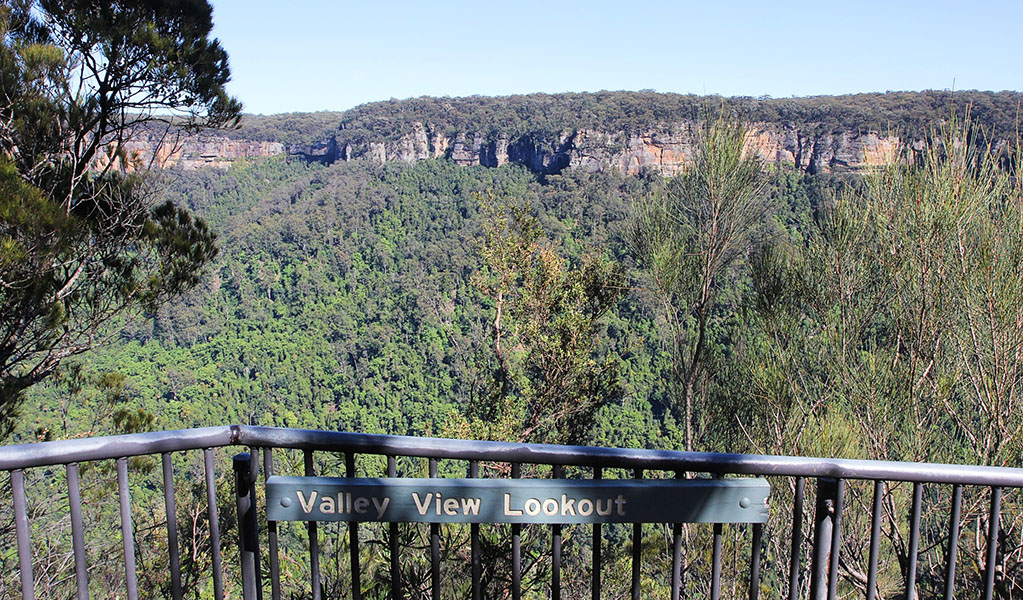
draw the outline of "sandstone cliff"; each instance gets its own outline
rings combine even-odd
[[[388,162],[412,163],[418,160],[442,158],[463,166],[476,165],[495,167],[508,163],[522,164],[534,172],[552,174],[567,169],[600,172],[607,171],[633,175],[647,169],[669,178],[680,173],[692,151],[693,123],[676,123],[657,130],[634,134],[586,129],[562,132],[556,135],[528,134],[511,139],[504,135],[487,136],[479,132],[461,132],[450,134],[434,131],[427,124],[416,122],[412,132],[391,141],[364,139],[343,141],[334,136],[312,144],[286,146],[279,142],[232,139],[216,135],[197,135],[175,140],[143,137],[125,145],[129,165],[153,165],[159,167],[179,167],[188,170],[203,168],[227,168],[236,160],[275,156],[287,152],[290,158],[326,163],[362,159],[381,164]],[[767,162],[808,173],[860,170],[892,160],[900,147],[901,139],[870,132],[845,132],[838,134],[805,133],[797,129],[762,123],[752,129],[748,146]],[[106,157],[97,164],[103,168],[111,159],[120,167],[118,157]]]
[[[199,135],[165,136],[149,135],[140,136],[125,144],[123,150],[127,164],[122,166],[122,157],[108,155],[100,158],[97,162],[98,169],[104,167],[112,161],[115,167],[131,169],[152,166],[160,168],[169,168],[178,167],[188,170],[210,167],[228,169],[235,160],[268,157],[283,154],[286,147],[281,143],[275,142],[234,139],[221,135],[197,134]]]
[[[442,159],[461,165],[499,166],[511,162],[545,174],[571,170],[633,174],[646,171],[672,177],[680,172],[693,151],[694,127],[706,117],[724,111],[752,123],[748,147],[772,164],[806,173],[860,171],[890,161],[907,148],[918,149],[920,141],[952,114],[969,117],[991,140],[1018,138],[1018,108],[1023,99],[1021,92],[891,92],[843,96],[770,99],[705,97],[645,91],[515,95],[502,97],[423,97],[364,104],[340,113],[316,113],[245,117],[241,129],[181,140],[181,144],[158,144],[158,139],[141,139],[127,148],[140,162],[188,168],[225,167],[237,159],[287,154],[290,159],[322,162],[361,160],[379,163]],[[898,131],[898,136],[877,132]]]
[[[511,139],[501,134],[491,135],[470,131],[451,134],[435,131],[427,123],[415,122],[411,131],[392,141],[365,139],[339,140],[336,136],[315,145],[289,147],[291,157],[327,162],[362,159],[382,164],[386,162],[410,162],[433,158],[445,158],[461,165],[479,165],[495,167],[509,162],[521,164],[538,173],[557,173],[565,169],[578,169],[589,172],[611,171],[631,175],[648,169],[667,177],[680,173],[693,149],[694,126],[692,122],[672,123],[656,130],[636,134],[588,129],[561,132],[555,135],[527,134]],[[759,122],[752,127],[748,145],[767,162],[809,173],[862,170],[894,160],[902,142],[898,137],[881,135],[875,132],[810,133],[794,128]]]

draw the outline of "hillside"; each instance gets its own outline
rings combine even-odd
[[[603,247],[612,255],[622,253],[614,229],[628,210],[622,200],[661,186],[659,180],[584,175],[559,177],[541,185],[530,172],[517,166],[463,168],[446,161],[424,161],[413,166],[340,163],[331,166],[286,162],[279,157],[232,166],[229,170],[168,171],[168,195],[206,217],[220,233],[221,257],[202,287],[159,313],[153,321],[123,328],[116,343],[85,359],[80,405],[69,408],[61,398],[68,393],[68,378],[36,391],[35,407],[24,423],[58,437],[97,425],[89,416],[104,399],[96,378],[113,371],[126,377],[122,401],[152,414],[159,429],[244,421],[274,425],[438,435],[477,391],[473,379],[481,374],[477,362],[487,349],[485,315],[490,303],[471,281],[481,267],[478,247],[486,195],[519,203],[530,199],[552,241],[576,257]],[[628,429],[641,440],[656,432],[650,423],[649,389],[625,402],[646,416]],[[608,343],[625,348],[638,340],[631,333]],[[637,365],[651,365],[653,355],[637,357]]]
[[[539,94],[493,98],[419,98],[367,104],[343,113],[339,131],[325,142],[307,148],[291,148],[292,153],[323,160],[366,158],[377,162],[418,160],[443,156],[459,164],[498,166],[507,162],[523,164],[535,172],[549,174],[568,169],[635,174],[646,168],[665,176],[676,176],[692,152],[692,125],[722,110],[751,124],[753,131],[752,147],[765,161],[807,173],[859,170],[892,160],[905,147],[918,147],[930,127],[955,113],[968,113],[997,140],[1016,135],[1021,93],[941,92],[931,91],[781,99],[726,98],[644,92],[619,92]]]
[[[102,374],[117,373],[124,377],[124,400],[153,415],[160,428],[247,421],[283,425],[403,433],[441,433],[476,400],[488,375],[487,356],[494,299],[483,292],[478,276],[488,271],[481,244],[494,207],[530,206],[550,247],[576,268],[595,257],[619,264],[629,273],[629,291],[602,324],[598,354],[621,358],[623,394],[594,425],[593,438],[611,444],[678,444],[662,437],[672,429],[667,388],[671,370],[663,317],[624,232],[636,202],[664,195],[672,183],[658,176],[677,172],[664,168],[588,169],[571,162],[559,173],[512,161],[461,160],[451,147],[445,153],[323,163],[255,154],[219,158],[221,169],[193,169],[185,162],[163,172],[167,197],[192,209],[219,231],[221,256],[202,286],[146,322],[124,326],[115,343],[81,362],[84,381],[60,379],[35,391],[37,407],[24,423],[61,437],[94,426],[88,401],[75,410],[59,399],[74,389],[97,402],[103,398]],[[579,125],[619,128],[623,134],[698,113],[706,99],[639,92],[496,98],[421,99],[370,104],[346,112],[332,140],[404,147],[409,131],[419,137],[434,118],[433,130],[458,138],[463,126],[498,137]],[[926,93],[787,100],[730,99],[728,104],[758,119],[774,115],[779,124],[821,132],[816,139],[875,140],[878,157],[893,151],[890,139],[864,130],[888,110],[910,131],[947,110],[948,95]],[[856,166],[846,160],[840,169],[774,168],[754,249],[771,242],[803,247],[815,236],[835,192],[855,182],[840,173]],[[718,378],[708,376],[705,391],[712,414],[745,397],[747,366],[732,372],[754,339],[766,344],[753,311],[757,291],[747,270],[732,276],[713,316],[718,323],[707,342]],[[339,114],[316,114],[249,118],[244,127],[217,142],[243,148],[310,139]],[[988,130],[1005,131],[1012,104],[1021,94],[963,93],[955,102],[970,101]],[[705,443],[714,446],[738,439],[730,426],[709,431]],[[575,150],[598,134],[577,130]],[[792,120],[800,110],[816,119],[813,126]],[[859,127],[859,133],[833,134],[840,127]],[[527,120],[530,105],[541,117]],[[677,135],[688,135],[690,125],[681,125]]]
[[[953,129],[939,145],[920,144],[922,164],[857,173],[849,163],[828,169],[749,167],[740,131],[726,154],[750,168],[693,169],[674,179],[659,176],[667,171],[581,168],[535,169],[533,164],[464,162],[456,154],[322,161],[270,156],[223,162],[224,169],[186,169],[184,162],[162,172],[166,198],[192,209],[219,233],[220,255],[199,287],[148,318],[114,325],[108,346],[66,362],[58,375],[31,389],[12,442],[234,423],[396,434],[581,443],[594,445],[1019,466],[1023,437],[1020,348],[1023,344],[1023,239],[1018,152],[1002,170]],[[630,554],[625,541],[608,545],[609,572],[625,572]],[[577,410],[581,418],[527,431],[528,419]],[[381,128],[371,144],[400,148],[410,134]],[[427,131],[424,111],[396,111],[416,135]],[[784,556],[785,536],[765,536],[769,556]],[[848,521],[849,540],[869,539],[865,522]],[[928,531],[945,531],[945,512],[928,513]],[[813,139],[866,139],[870,132],[833,133]],[[705,277],[704,256],[728,265]],[[891,559],[885,578],[901,581],[898,560]],[[361,129],[350,124],[329,139],[341,140]],[[979,590],[980,569],[971,570],[967,587]],[[294,556],[308,556],[298,538],[291,538]],[[154,488],[138,491],[142,498],[160,501]],[[974,516],[986,510],[984,500],[972,503]],[[494,108],[495,123],[514,119]],[[771,518],[788,523],[784,509]]]
[[[228,165],[234,160],[287,153],[294,158],[325,163],[362,159],[379,164],[441,158],[463,165],[499,166],[508,162],[524,165],[535,173],[550,174],[568,170],[636,174],[645,169],[667,176],[677,175],[692,152],[692,127],[709,115],[722,109],[752,124],[751,147],[768,162],[804,173],[860,171],[891,160],[906,148],[919,149],[930,128],[955,113],[968,114],[994,140],[1014,139],[1022,94],[1015,92],[944,92],[930,91],[801,98],[771,99],[705,97],[649,92],[605,92],[581,94],[536,94],[504,97],[418,98],[366,104],[341,113],[301,113],[267,116],[246,116],[239,130],[185,139],[172,151],[160,150],[160,158],[164,165],[191,168]],[[160,138],[154,133],[128,147],[148,158],[159,145]]]

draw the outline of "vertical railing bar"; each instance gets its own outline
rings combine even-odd
[[[24,600],[34,600],[34,584],[31,543],[29,530],[27,510],[27,503],[24,480],[24,472],[20,469],[11,471],[12,489],[16,528],[22,598]]]
[[[953,486],[953,492],[950,515],[948,544],[945,589],[944,600],[953,600],[959,533],[960,527],[962,492],[962,484],[957,484]]]
[[[440,535],[439,531],[440,525],[437,523],[430,523],[431,552],[431,582],[432,596],[434,600],[440,600]],[[434,478],[438,478],[438,463],[436,458],[430,458],[428,462],[429,477]]]
[[[712,567],[711,600],[720,600],[721,573],[722,569],[722,535],[723,527],[721,523],[713,523],[713,542]]]
[[[133,532],[133,525],[131,519],[130,497],[127,464],[127,457],[116,458],[116,465],[120,508],[122,543],[125,566],[127,600],[138,600],[137,578]]]
[[[828,559],[834,527],[835,498],[837,487],[837,482],[834,478],[821,477],[816,479],[816,492],[814,514],[813,518],[814,526],[811,550],[811,562],[809,588],[809,600],[823,600],[827,598],[829,578],[828,574],[829,564]]]
[[[673,527],[672,562],[672,583],[671,600],[680,600],[681,596],[682,578],[681,579],[682,545],[683,541],[682,530],[682,524],[676,522]]]
[[[183,592],[181,578],[179,541],[177,528],[176,503],[175,488],[174,484],[172,454],[168,452],[162,454],[162,468],[164,495],[165,510],[167,521],[168,544],[169,554],[169,563],[171,578],[171,591],[173,600],[182,600]]]
[[[239,559],[243,600],[262,600],[260,568],[258,562],[258,522],[254,501],[255,489],[252,477],[255,470],[253,466],[254,461],[252,452],[238,453],[233,457],[232,464],[234,475],[235,498],[238,532]]]
[[[837,584],[839,572],[839,565],[841,542],[841,524],[844,505],[844,499],[845,479],[839,478],[836,483],[836,496],[834,506],[834,523],[831,542],[830,553],[830,558],[828,570],[828,600],[835,600],[837,592]]]
[[[359,548],[359,524],[353,521],[348,523],[349,541],[349,552],[351,576],[352,600],[361,600],[361,578]],[[356,469],[355,456],[355,452],[346,452],[345,459],[346,477],[353,478],[357,476]]]
[[[307,529],[309,544],[310,568],[310,580],[312,600],[321,600],[322,594],[319,559],[318,536],[318,529],[317,522],[313,521],[307,521]],[[312,450],[306,449],[303,450],[304,472],[305,476],[315,476],[315,471],[314,454]]]
[[[65,466],[68,486],[74,560],[75,566],[77,596],[78,600],[88,600],[89,596],[86,557],[80,488],[79,467],[77,463],[70,463]],[[172,579],[173,581],[174,567],[173,558],[176,558],[176,546],[171,546],[172,567]],[[169,546],[171,542],[176,543],[176,529],[175,536],[168,538]]]
[[[207,491],[207,513],[210,531],[211,548],[212,574],[214,585],[214,595],[217,600],[224,599],[223,577],[219,520],[219,513],[217,503],[213,448],[205,448],[204,453],[204,459],[205,479]]]
[[[1002,487],[992,487],[991,504],[989,520],[989,530],[988,539],[987,560],[985,568],[985,585],[984,600],[991,600],[993,597],[995,573],[997,554],[998,535],[1000,526],[1000,513],[1001,507]]]
[[[512,600],[520,600],[521,596],[521,524],[511,524],[512,538]],[[521,477],[521,463],[512,463],[511,468],[511,477],[516,479]]]
[[[875,600],[879,552],[881,514],[884,492],[884,480],[875,480],[873,490],[873,502],[871,522],[871,534],[869,550],[866,600]]]
[[[471,590],[472,600],[481,600],[481,571],[482,569],[480,551],[480,525],[474,522],[470,527],[471,576]],[[469,462],[469,471],[468,476],[471,478],[479,478],[479,465],[478,461],[473,460]]]
[[[673,526],[672,557],[672,583],[671,600],[680,600],[681,594],[681,584],[682,534],[682,525],[676,522]],[[685,478],[685,471],[676,471],[674,474],[675,479],[681,479]]]
[[[641,584],[640,578],[641,574],[642,538],[642,523],[633,523],[632,539],[631,592],[631,596],[632,600],[639,600]],[[634,469],[634,479],[643,479],[643,469]]]
[[[250,471],[249,476],[250,488],[249,493],[251,505],[251,509],[256,516],[253,530],[255,533],[254,538],[255,546],[253,551],[257,577],[257,596],[258,600],[262,600],[263,596],[262,571],[261,554],[258,531],[258,507],[255,489],[259,478],[260,466],[260,448],[250,447]]]
[[[719,600],[721,583],[722,561],[723,527],[722,523],[713,523],[713,530],[712,572],[711,595],[711,600]],[[712,475],[714,479],[724,479],[724,473],[716,473]]]
[[[800,563],[802,536],[805,484],[805,477],[797,477],[795,481],[795,487],[792,516],[792,529],[789,572],[789,591],[788,600],[798,600],[800,585]]]
[[[562,551],[562,524],[556,524],[551,527],[552,541],[552,562],[551,585],[551,600],[561,600],[561,573]],[[560,479],[564,478],[564,467],[561,465],[553,465],[552,470],[552,479]]]
[[[278,535],[278,525],[276,521],[268,521],[267,525],[271,582],[271,594],[272,600],[281,600],[280,577],[280,563]],[[274,461],[271,447],[265,447],[263,450],[263,460],[265,477],[268,478],[274,475]]]
[[[399,600],[402,598],[402,587],[399,557],[399,538],[400,532],[398,523],[393,522],[389,524],[389,541],[391,588],[392,591],[391,600]],[[396,457],[390,454],[387,458],[387,477],[392,478],[397,477]]]
[[[749,596],[750,600],[758,600],[760,589],[761,543],[762,545],[763,523],[755,523],[753,526],[753,534],[751,554],[750,580],[749,587]]]
[[[920,530],[920,515],[922,506],[922,485],[919,481],[913,484],[913,494],[910,523],[907,576],[905,596],[907,600],[917,600],[916,585]]]
[[[259,460],[263,453],[261,452],[264,448],[256,447],[250,447],[250,479],[254,485],[258,482],[260,470],[260,460]]]
[[[601,596],[601,568],[602,528],[600,523],[594,523],[592,527],[592,542],[591,595],[592,600],[599,600]],[[603,471],[602,467],[594,467],[592,477],[595,481],[602,479]]]

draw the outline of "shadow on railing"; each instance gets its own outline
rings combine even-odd
[[[0,491],[4,513],[0,528],[0,598],[215,597],[276,598],[426,598],[617,597],[834,599],[838,594],[867,597],[1019,597],[1022,593],[1020,524],[1023,514],[1012,490],[1023,486],[1023,469],[484,442],[241,426],[218,427],[0,447],[0,469],[11,474]],[[349,522],[345,523],[266,521],[266,478],[274,475],[486,479],[586,480],[695,479],[761,476],[771,481],[770,520],[725,528],[721,523],[620,523],[549,518],[541,524]],[[229,454],[217,448],[247,446],[228,468]]]

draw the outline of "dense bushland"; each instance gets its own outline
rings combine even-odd
[[[519,167],[458,167],[447,161],[377,166],[356,162],[325,167],[270,160],[237,165],[227,172],[167,172],[167,195],[205,217],[220,233],[221,255],[201,288],[161,310],[150,323],[123,323],[116,343],[62,370],[61,376],[34,390],[18,440],[240,422],[372,432],[578,441],[606,445],[1019,465],[1019,353],[1023,331],[1023,227],[1019,182],[955,124],[933,134],[924,165],[898,164],[863,179],[760,170],[740,155],[707,155],[703,167],[676,180],[569,172],[541,179]],[[896,594],[901,581],[909,488],[888,486],[882,594]],[[766,547],[772,564],[763,593],[777,596],[785,579],[787,485],[777,485]],[[646,527],[644,589],[664,595],[666,532]],[[927,565],[939,564],[948,490],[933,490],[925,526]],[[863,588],[862,535],[845,537],[844,589]],[[701,596],[707,537],[693,528],[687,594]],[[607,573],[626,573],[629,544],[625,528],[608,528]],[[489,530],[489,580],[496,595],[507,572],[500,528]],[[545,532],[527,530],[528,580],[543,581]],[[191,512],[196,549],[205,543],[200,487],[181,489],[181,505]],[[1018,580],[1018,548],[1006,546],[998,593],[1011,596]],[[962,585],[974,590],[984,566],[979,551],[960,554]],[[987,517],[974,498],[963,534],[983,536]],[[284,549],[296,566],[286,585],[302,587],[303,548],[297,543]],[[920,572],[921,595],[938,593],[942,573],[930,566]],[[567,555],[585,563],[588,543],[581,531],[571,538]],[[344,589],[345,564],[325,566],[325,582]],[[864,514],[870,490],[850,484],[850,504]],[[368,597],[386,593],[386,568],[369,577]],[[410,557],[405,567],[408,581],[423,581],[424,564]],[[707,132],[717,151],[742,137]],[[721,187],[743,172],[750,178],[726,198]],[[402,529],[407,544],[423,544],[423,528]],[[585,565],[568,587],[585,596]],[[146,529],[159,549],[159,510]],[[568,376],[551,380],[542,365],[559,364]],[[446,547],[458,548],[466,533],[452,527]],[[547,392],[572,388],[593,390],[585,398]],[[748,541],[736,530],[727,548],[745,548]],[[369,461],[359,467],[365,474],[381,474],[382,466]],[[1018,539],[1017,524],[1005,524],[1004,540]],[[366,540],[382,541],[385,533],[365,527]],[[139,463],[133,472],[144,480],[152,467]],[[343,556],[343,538],[330,538],[336,555]],[[421,473],[423,466],[409,461],[402,472]],[[231,507],[224,508],[222,526],[229,531]],[[369,565],[387,558],[367,549]],[[849,532],[866,526],[850,516]],[[716,234],[732,226],[728,243]],[[341,468],[326,459],[323,473]],[[449,579],[453,594],[465,583]]]

